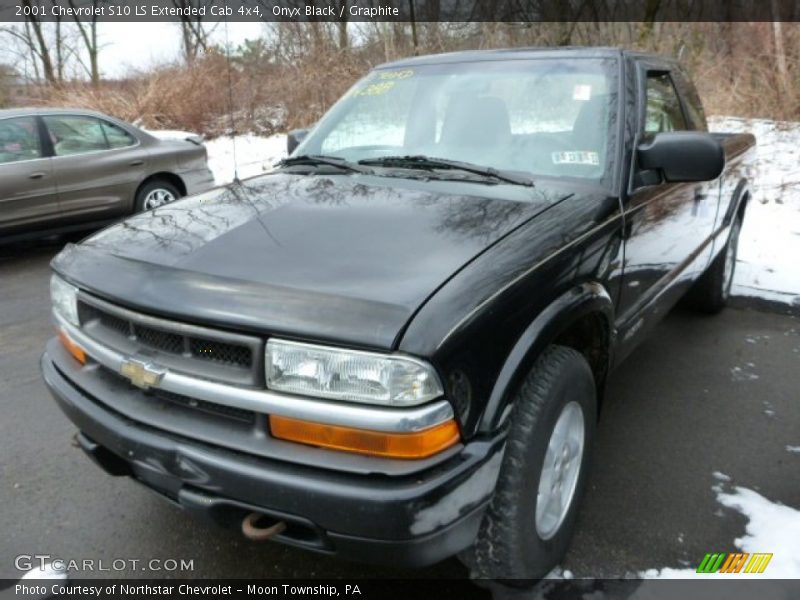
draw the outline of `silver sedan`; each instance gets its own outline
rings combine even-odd
[[[214,186],[213,176],[208,167],[206,150],[200,138],[190,136],[184,139],[163,140],[124,122],[99,113],[84,110],[32,109],[0,110],[0,243],[25,238],[97,227],[133,213],[156,208],[183,196],[204,191]]]

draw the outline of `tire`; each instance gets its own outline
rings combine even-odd
[[[176,186],[167,180],[161,179],[155,179],[147,182],[139,188],[136,194],[135,203],[135,212],[141,212],[159,207],[179,199],[182,195]]]
[[[483,520],[474,546],[458,555],[470,570],[472,578],[531,580],[541,578],[554,568],[563,557],[573,534],[580,499],[584,491],[597,414],[595,381],[590,366],[580,353],[568,347],[553,345],[545,350],[523,382],[515,397],[508,440],[495,492]],[[574,483],[570,484],[569,474],[564,476],[563,492],[565,497],[561,519],[547,519],[547,496],[540,493],[547,482],[541,476],[556,472],[551,468],[545,473],[545,458],[552,465],[553,454],[547,454],[555,428],[567,412],[583,426],[583,448],[573,447],[571,461],[565,463],[565,473],[570,473],[570,464],[576,469]],[[578,434],[574,431],[570,442],[576,442]],[[571,462],[580,457],[577,467]]]
[[[737,217],[732,224],[728,240],[724,248],[712,262],[690,290],[687,295],[687,303],[696,310],[710,314],[718,313],[727,305],[734,275],[738,245],[738,240],[742,222],[741,217]]]

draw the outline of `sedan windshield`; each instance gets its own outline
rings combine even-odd
[[[612,127],[616,96],[612,82],[613,60],[571,58],[567,60],[542,59],[425,65],[375,70],[353,86],[325,116],[295,151],[293,155],[320,155],[380,166],[382,158],[423,157],[462,162],[507,172],[517,172],[531,176],[565,176],[601,180],[609,170],[608,157],[612,155]],[[413,169],[422,162],[389,160],[385,166]]]

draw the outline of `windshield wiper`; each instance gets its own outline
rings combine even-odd
[[[370,159],[364,159],[357,162],[361,165],[387,167],[431,170],[436,169],[444,169],[459,170],[495,180],[518,185],[533,186],[534,182],[530,179],[507,172],[466,162],[430,157],[422,155],[411,155],[407,156],[389,156]]]
[[[332,166],[344,170],[352,172],[369,174],[373,173],[371,169],[365,168],[339,157],[322,155],[299,155],[301,156],[290,157],[279,161],[275,166],[279,168],[298,166],[321,166],[319,165]]]

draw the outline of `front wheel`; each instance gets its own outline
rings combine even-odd
[[[585,487],[588,463],[596,422],[596,387],[591,369],[585,358],[577,351],[563,346],[554,345],[545,350],[523,382],[515,398],[507,444],[495,493],[483,521],[475,545],[460,556],[476,578],[505,579],[537,579],[547,574],[563,558],[574,531],[579,501]]]

